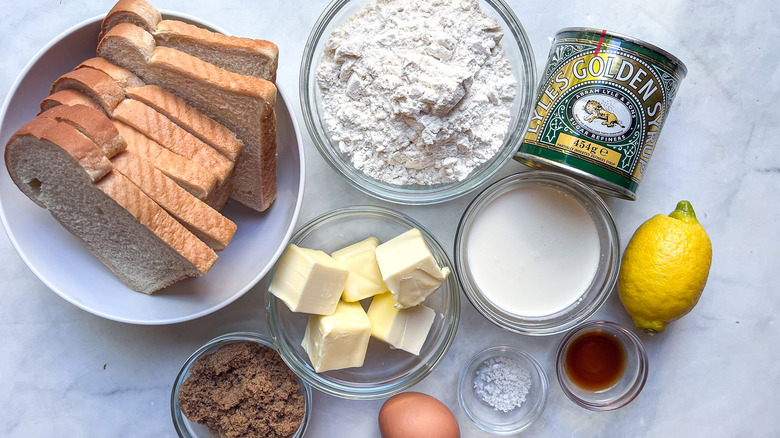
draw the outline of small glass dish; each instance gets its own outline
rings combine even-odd
[[[549,389],[547,377],[541,365],[530,355],[514,347],[508,346],[495,346],[482,351],[474,356],[471,360],[461,371],[458,384],[458,399],[460,407],[471,421],[479,428],[495,435],[512,435],[520,432],[528,427],[540,417],[545,407]],[[530,384],[524,401],[517,407],[500,406],[503,410],[495,408],[486,402],[479,393],[481,383],[479,373],[485,371],[487,367],[505,366],[508,364],[527,370]]]
[[[608,411],[621,408],[636,398],[641,391],[646,381],[648,373],[648,358],[644,347],[641,341],[633,332],[618,324],[605,321],[596,321],[586,323],[567,333],[559,345],[556,360],[556,370],[559,383],[564,393],[579,406],[594,411]],[[566,359],[569,346],[584,334],[595,333],[612,337],[623,349],[625,362],[622,373],[617,382],[604,389],[596,390],[585,389],[577,385],[572,379],[567,371]]]
[[[315,24],[304,48],[299,79],[299,91],[303,117],[315,146],[328,164],[352,185],[363,192],[382,200],[400,204],[419,205],[439,203],[451,200],[475,190],[497,173],[516,153],[517,146],[524,135],[535,97],[536,75],[536,65],[530,42],[520,22],[510,7],[502,0],[482,0],[478,1],[481,11],[498,21],[504,33],[501,43],[518,84],[515,98],[510,111],[511,118],[503,144],[495,155],[475,169],[463,180],[449,183],[429,185],[399,185],[389,184],[370,177],[353,165],[350,157],[340,151],[338,143],[333,140],[323,116],[321,91],[318,85],[316,72],[331,33],[351,17],[375,0],[334,0],[328,5]]]
[[[475,308],[488,320],[509,331],[527,335],[551,335],[567,331],[584,321],[596,312],[608,298],[616,282],[620,264],[620,243],[616,225],[603,199],[591,189],[574,178],[559,173],[544,171],[529,171],[504,177],[482,191],[466,209],[459,223],[455,241],[455,264],[464,293]],[[598,254],[594,256],[595,272],[590,283],[578,297],[566,307],[545,315],[522,315],[496,304],[481,287],[472,270],[472,264],[469,259],[470,234],[476,218],[494,201],[501,196],[514,190],[536,187],[550,188],[578,202],[585,210],[595,226],[598,243]],[[521,292],[523,276],[522,271],[528,267],[514,265],[500,273],[508,278],[519,274],[521,279],[510,281]],[[513,219],[510,226],[521,227],[520,222]]]
[[[449,349],[456,333],[460,315],[460,301],[456,275],[444,250],[432,235],[421,225],[406,215],[384,208],[368,206],[354,206],[334,210],[313,219],[294,233],[289,243],[303,247],[321,250],[329,253],[370,237],[375,237],[384,242],[412,228],[419,228],[439,267],[449,267],[452,272],[438,290],[422,303],[435,311],[436,315],[425,342],[418,356],[399,349],[392,349],[386,344],[372,337],[369,342],[368,349],[363,366],[316,373],[311,365],[308,355],[301,345],[309,315],[290,311],[286,304],[266,291],[266,320],[269,332],[282,358],[293,371],[315,388],[333,396],[350,399],[372,399],[388,397],[409,388],[427,376],[440,362]],[[279,263],[271,271],[268,283],[270,288]]]
[[[247,332],[235,332],[219,336],[211,340],[197,350],[186,360],[176,378],[171,395],[171,413],[174,426],[180,438],[194,438],[215,437],[206,427],[201,424],[189,421],[182,412],[179,404],[178,393],[181,386],[189,376],[194,363],[204,356],[213,353],[223,346],[234,343],[247,341],[256,343],[270,348],[276,351],[275,347],[266,336],[260,334]],[[311,387],[303,380],[298,377],[299,392],[303,398],[305,411],[301,424],[295,434],[290,438],[300,438],[304,436],[310,420],[312,408],[312,394]]]

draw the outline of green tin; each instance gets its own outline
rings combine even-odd
[[[579,179],[605,194],[633,200],[675,96],[687,69],[679,59],[660,48],[633,38],[603,30],[584,28],[565,28],[556,34],[537,93],[536,104],[525,136],[514,159],[532,167],[556,170]]]

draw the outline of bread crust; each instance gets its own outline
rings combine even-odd
[[[71,89],[83,93],[99,103],[106,113],[110,114],[125,97],[123,90],[116,81],[104,72],[88,67],[84,67],[67,73],[58,78],[51,87],[50,94],[66,89]]]
[[[145,1],[141,0],[119,0],[111,9],[102,23],[99,38],[100,40],[113,27],[117,24],[123,22],[130,22],[144,29],[148,32],[153,33],[157,25],[161,20],[161,15],[152,5]]]
[[[40,114],[39,117],[49,118],[72,125],[80,132],[98,145],[106,156],[110,158],[126,149],[126,143],[112,122],[105,114],[90,107],[80,104],[75,105],[62,105],[54,107]]]
[[[59,105],[74,105],[78,104],[88,106],[99,111],[105,115],[107,113],[100,104],[85,94],[73,89],[64,89],[50,95],[40,102],[41,113]]]
[[[212,64],[180,51],[167,47],[157,47],[148,61],[154,69],[162,69],[171,73],[191,78],[201,84],[212,86],[233,94],[260,99],[262,103],[263,114],[274,107],[276,96],[276,87],[272,82],[259,78],[237,74],[220,68]]]
[[[237,138],[234,133],[188,104],[182,99],[157,85],[149,85],[141,87],[134,87],[125,89],[126,94],[129,98],[137,100],[153,108],[169,118],[174,122],[233,161],[237,160],[242,148],[242,143]]]
[[[198,199],[207,200],[215,188],[217,179],[213,172],[185,158],[166,149],[139,131],[119,121],[113,121],[114,124],[127,143],[127,149],[149,161],[153,166],[165,174]]]
[[[218,184],[221,184],[231,176],[233,168],[233,164],[230,160],[171,121],[162,114],[139,101],[128,99],[117,106],[113,114],[113,118],[133,127],[169,150],[195,162],[207,169],[212,169],[217,178]]]
[[[175,182],[154,167],[146,160],[130,151],[126,151],[111,159],[115,169],[127,177],[146,194],[209,246],[216,251],[220,251],[226,248],[236,231],[236,224],[231,221],[212,208],[183,189]]]
[[[129,87],[141,87],[144,85],[143,81],[131,72],[114,64],[103,58],[99,57],[93,57],[83,62],[76,67],[76,69],[87,67],[102,71],[114,79],[123,89]]]
[[[216,176],[216,185],[212,191],[204,200],[212,207],[219,211],[223,209],[232,191],[234,165],[229,159],[176,124],[162,114],[139,101],[128,99],[118,105],[113,114],[114,118],[133,127],[152,139],[165,148],[202,166],[206,171]]]
[[[168,47],[179,50],[204,60],[226,70],[240,74],[262,78],[275,83],[278,60],[278,46],[270,41],[231,36],[227,36],[176,20],[163,20],[157,23],[156,30],[152,32],[158,45]]]

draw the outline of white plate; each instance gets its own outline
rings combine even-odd
[[[229,248],[219,253],[219,258],[208,274],[203,277],[181,281],[150,296],[129,289],[71,235],[45,210],[37,206],[16,187],[5,170],[0,172],[0,216],[9,238],[23,260],[41,281],[66,300],[91,313],[113,320],[138,324],[166,324],[189,320],[214,312],[240,297],[257,283],[275,263],[289,239],[298,216],[303,195],[304,177],[304,157],[300,132],[288,99],[280,88],[276,105],[277,122],[278,192],[276,201],[266,212],[257,213],[233,201],[229,202],[223,213],[237,224],[238,228]],[[103,15],[85,21],[71,28],[50,42],[26,66],[11,89],[0,114],[0,143],[3,153],[7,140],[22,125],[35,117],[53,82],[60,76],[95,54],[98,34]],[[164,17],[180,19],[223,33],[222,29],[197,18],[176,12],[162,11]]]

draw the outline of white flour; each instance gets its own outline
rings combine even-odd
[[[326,125],[341,151],[349,156],[356,167],[371,177],[387,183],[402,185],[418,184],[428,185],[462,180],[476,167],[493,156],[501,146],[510,120],[510,111],[517,84],[500,43],[503,34],[497,22],[480,11],[476,0],[379,0],[367,6],[332,33],[317,71]]]

